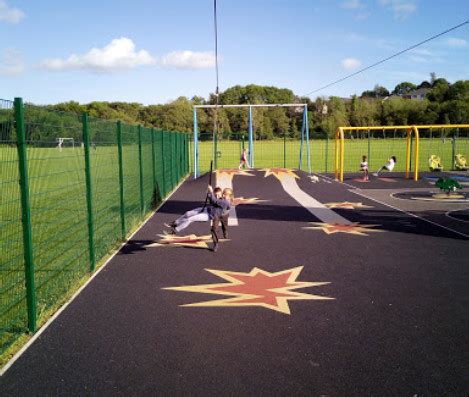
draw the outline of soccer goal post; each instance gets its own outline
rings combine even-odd
[[[70,147],[74,148],[75,147],[74,142],[74,138],[58,137],[57,139],[56,137],[57,147],[60,151],[61,151],[63,147]]]

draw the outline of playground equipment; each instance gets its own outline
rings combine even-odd
[[[353,164],[358,164],[364,150],[368,150],[368,159],[372,167],[378,166],[383,164],[376,164],[376,159],[373,155],[373,146],[379,141],[387,156],[396,155],[398,159],[398,165],[403,164],[400,159],[405,158],[405,176],[407,180],[413,167],[413,178],[416,182],[419,176],[420,146],[424,145],[429,150],[427,159],[432,154],[440,158],[439,165],[443,157],[439,152],[446,154],[452,153],[451,159],[455,158],[456,150],[464,154],[467,149],[469,153],[469,138],[460,133],[462,128],[469,132],[469,124],[447,124],[445,125],[417,125],[383,126],[343,127],[339,127],[336,132],[335,149],[335,177],[342,182],[345,168],[344,162],[345,158],[345,142],[346,134],[349,138],[353,137],[353,132],[357,133],[356,137],[347,140],[356,142],[361,133],[361,141],[368,140],[368,147],[361,146],[362,152],[354,153]],[[438,138],[440,150],[430,153],[435,143],[433,129],[440,129],[440,134]],[[347,165],[347,171],[357,170],[358,166],[351,167]],[[386,131],[393,131],[393,139],[390,138],[390,134],[386,135]],[[377,131],[381,133],[381,137],[373,136]],[[445,134],[448,129],[453,134]],[[448,163],[453,164],[452,159]]]
[[[194,132],[193,139],[193,156],[194,178],[198,177],[200,173],[199,160],[199,137],[197,115],[197,109],[207,108],[216,110],[223,108],[248,108],[248,161],[251,167],[255,167],[255,152],[253,128],[253,108],[272,108],[279,107],[283,108],[287,107],[296,109],[300,109],[303,114],[300,140],[299,159],[298,169],[302,169],[304,148],[306,147],[307,168],[309,173],[311,173],[311,157],[309,139],[309,128],[307,104],[295,103],[297,104],[246,104],[224,105],[197,105],[193,107]],[[214,132],[212,135],[213,148],[212,153],[212,160],[214,160],[214,169],[217,169],[217,157],[220,157],[218,147],[218,135]],[[279,167],[281,162],[279,161]],[[233,164],[235,166],[239,164]]]
[[[442,171],[444,167],[443,166],[441,163],[441,160],[439,156],[435,155],[432,154],[429,158],[428,163],[429,161],[429,167],[430,171],[434,172],[435,171]]]
[[[462,171],[466,171],[469,169],[466,158],[461,154],[456,154],[454,160],[454,168],[457,170]]]

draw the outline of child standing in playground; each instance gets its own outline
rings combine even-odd
[[[386,170],[390,172],[392,171],[394,167],[397,162],[397,160],[396,156],[391,156],[388,160],[386,164],[381,167],[377,172],[372,175],[377,176],[379,176],[379,172]]]
[[[222,188],[217,187],[213,190],[211,186],[209,186],[208,192],[209,206],[200,207],[196,208],[185,213],[170,224],[165,224],[165,226],[171,228],[171,234],[175,234],[181,231],[189,226],[193,222],[205,222],[213,219],[215,212],[212,203],[222,198]]]
[[[243,149],[240,160],[240,163],[238,168],[240,169],[244,166],[248,168],[248,169],[251,168],[248,161],[247,156],[247,149]]]
[[[224,188],[221,199],[214,200],[210,201],[213,206],[213,215],[211,231],[213,243],[213,251],[216,252],[218,248],[218,229],[221,221],[223,236],[226,240],[227,236],[227,232],[228,222],[229,213],[231,209],[233,192],[231,188]]]
[[[364,171],[364,181],[369,181],[369,172],[368,167],[367,156],[365,155],[362,156],[362,161],[360,164],[360,169],[363,173]]]

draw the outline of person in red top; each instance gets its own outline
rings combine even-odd
[[[243,149],[240,160],[240,163],[238,168],[240,169],[244,166],[248,168],[251,168],[248,161],[247,156],[247,149]]]

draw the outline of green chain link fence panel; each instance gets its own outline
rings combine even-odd
[[[21,211],[21,201],[19,184],[18,159],[16,144],[16,132],[14,126],[14,119],[13,102],[5,100],[0,100],[0,346],[7,346],[15,340],[19,332],[24,332],[27,328],[27,315],[23,245]]]
[[[44,107],[20,104],[24,117],[14,110],[13,102],[0,99],[0,343],[0,355],[23,333],[36,330],[36,319],[40,325],[94,269],[94,262],[102,262],[163,198],[167,196],[187,174],[188,160],[181,144],[188,137],[182,133],[157,131],[152,129],[68,113],[52,111]],[[29,193],[30,229],[24,223],[23,193]],[[25,161],[27,179],[20,184],[20,159],[18,154],[24,146],[23,157]],[[18,116],[24,121],[25,145],[17,142]],[[24,248],[24,230],[30,232],[32,242],[30,251]],[[31,274],[32,280],[28,282],[27,274]]]

